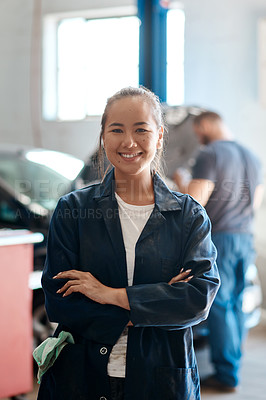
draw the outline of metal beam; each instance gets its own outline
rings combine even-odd
[[[138,0],[138,16],[141,22],[140,31],[139,78],[139,84],[147,87],[155,93],[164,103],[166,100],[166,26],[167,8],[162,7],[163,1],[159,0]]]

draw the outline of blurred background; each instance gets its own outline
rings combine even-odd
[[[0,228],[26,229],[44,234],[44,241],[34,245],[34,272],[30,286],[34,290],[33,305],[34,338],[36,346],[53,329],[46,320],[40,283],[40,276],[45,256],[45,243],[50,216],[60,195],[94,180],[93,164],[100,128],[100,118],[107,98],[122,87],[144,85],[154,91],[164,104],[166,118],[169,128],[169,144],[166,150],[166,175],[170,180],[176,167],[191,168],[198,145],[192,130],[193,117],[202,110],[209,109],[221,114],[237,140],[255,152],[263,162],[265,182],[266,149],[266,0],[239,0],[219,2],[215,0],[172,0],[0,0]],[[257,214],[255,231],[257,256],[257,273],[255,285],[259,284],[261,291],[259,295],[259,319],[266,321],[266,198]],[[8,268],[0,260],[1,269]]]

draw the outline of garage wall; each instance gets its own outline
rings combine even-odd
[[[203,0],[199,2],[195,0],[184,0],[186,17],[186,43],[185,66],[185,99],[187,103],[197,104],[214,109],[222,113],[235,134],[235,136],[253,148],[260,156],[264,157],[263,149],[266,144],[266,108],[263,108],[259,102],[258,59],[258,48],[257,31],[259,18],[266,17],[266,0],[231,0],[217,1]]]
[[[31,129],[30,108],[30,49],[32,2],[28,0],[2,0],[0,3],[0,131],[1,141],[11,142],[15,142],[19,140],[23,143],[32,143]]]
[[[264,165],[264,171],[266,171],[266,108],[263,108],[259,101],[258,56],[258,22],[260,18],[266,18],[266,0],[224,0],[223,2],[215,0],[183,0],[186,18],[185,47],[185,100],[187,104],[199,105],[217,111],[222,114],[237,139],[255,151],[261,159]],[[263,205],[257,214],[256,223],[256,247],[258,254],[257,263],[264,293],[264,306],[266,310],[266,239],[265,235],[266,213],[266,200],[264,195]]]

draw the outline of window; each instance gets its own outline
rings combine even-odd
[[[172,105],[178,105],[183,104],[184,100],[184,32],[185,16],[183,10],[178,8],[169,10],[167,14],[167,104]]]
[[[102,113],[107,98],[122,87],[130,85],[138,86],[138,72],[139,22],[137,16],[89,20],[81,19],[68,19],[61,22],[58,31],[58,118],[63,119],[81,119],[88,115],[97,115]]]
[[[139,20],[137,16],[128,14],[121,14],[117,17],[113,17],[109,8],[108,14],[104,19],[100,16],[93,16],[89,18],[85,16],[47,16],[44,22],[43,65],[43,115],[46,120],[82,120],[88,117],[102,114],[107,98],[122,87],[129,86],[139,86]],[[183,70],[184,56],[184,12],[179,9],[170,9],[167,14],[167,104],[172,105],[182,104],[184,96],[184,74]]]
[[[43,113],[45,119],[74,120],[80,120],[92,115],[100,115],[103,111],[107,97],[124,86],[138,86],[139,42],[139,19],[135,16],[123,16],[115,18],[98,18],[94,19],[80,18],[65,18],[55,24],[49,18],[44,25],[45,32],[44,43],[44,52]],[[52,37],[57,38],[56,42],[57,46],[50,46]],[[51,32],[57,25],[57,32]]]

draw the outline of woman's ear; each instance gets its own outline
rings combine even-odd
[[[157,149],[161,149],[163,146],[163,138],[164,130],[163,126],[160,126],[158,134]]]

